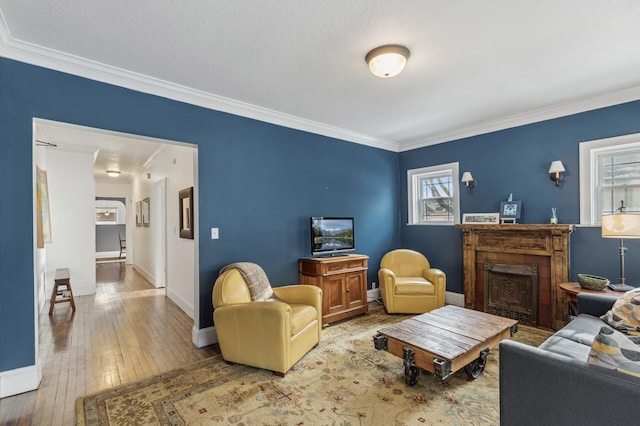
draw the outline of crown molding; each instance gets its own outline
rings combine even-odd
[[[544,108],[480,123],[448,132],[442,133],[429,138],[400,144],[398,151],[402,152],[479,135],[507,129],[584,112],[633,101],[640,100],[640,86],[633,87],[578,101]]]
[[[38,66],[141,92],[244,117],[360,144],[397,152],[398,144],[392,141],[372,137],[333,126],[231,99],[119,68],[22,41],[12,38],[1,11],[0,12],[0,56]]]
[[[394,141],[376,138],[333,126],[250,104],[219,96],[145,75],[129,71],[33,44],[14,39],[11,35],[1,10],[0,11],[0,56],[26,63],[75,75],[93,80],[206,108],[312,133],[395,152],[402,152],[533,123],[632,101],[640,100],[640,86],[634,87],[579,101],[557,105],[484,122],[442,133],[426,138],[399,143]]]

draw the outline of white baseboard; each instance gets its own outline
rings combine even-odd
[[[449,304],[464,307],[464,295],[462,294],[451,292],[446,292],[445,297],[445,304]],[[379,287],[375,289],[367,290],[367,302],[371,302],[377,300],[381,297],[380,291]]]
[[[367,290],[367,302],[371,302],[376,300],[380,298],[381,296],[379,287],[375,289]]]
[[[119,257],[120,253],[119,249],[118,251],[110,251],[100,252],[96,252],[96,259],[109,258],[115,257]]]
[[[152,285],[155,287],[155,279],[153,275],[148,271],[144,268],[134,263],[133,268],[136,270]]]
[[[200,348],[214,344],[218,342],[217,335],[216,331],[214,326],[209,327],[202,329],[198,329],[194,326],[192,329],[192,342],[196,347]]]
[[[453,292],[446,292],[445,297],[445,304],[455,305],[460,307],[464,307],[464,294],[455,293]]]
[[[175,292],[171,290],[171,285],[167,289],[167,297],[173,302],[182,310],[192,319],[194,319],[194,308],[192,303],[190,303]]]
[[[35,365],[7,371],[0,372],[0,398],[8,397],[37,389],[39,383],[37,369]]]

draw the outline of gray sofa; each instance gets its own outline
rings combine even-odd
[[[617,297],[607,295],[580,293],[578,297],[578,316],[536,348],[510,340],[504,340],[499,346],[500,417],[501,425],[611,425],[640,424],[640,379],[630,375],[588,364],[588,357],[592,343],[602,326],[607,326],[599,317],[611,308]]]

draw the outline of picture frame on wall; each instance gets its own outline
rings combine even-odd
[[[467,213],[463,214],[463,219],[462,224],[499,224],[500,214],[496,212],[497,213]]]
[[[194,220],[193,197],[193,186],[179,191],[179,213],[180,233],[179,231],[180,238],[190,239],[194,239]]]
[[[142,227],[142,201],[139,201],[135,203],[136,215],[135,219],[136,223],[136,227]]]
[[[150,225],[150,199],[149,197],[142,199],[142,226],[145,227],[149,227]]]

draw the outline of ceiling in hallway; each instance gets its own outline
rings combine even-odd
[[[128,1],[71,0],[41,1],[0,0],[0,55],[224,111],[386,149],[399,151],[640,98],[640,2],[633,0],[520,0],[444,0],[322,0],[264,0]],[[370,75],[363,57],[371,48],[388,43],[404,44],[412,51],[406,69],[396,78],[380,79]]]

